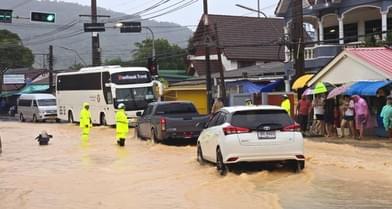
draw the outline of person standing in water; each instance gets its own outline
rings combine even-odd
[[[80,127],[82,130],[82,140],[87,141],[89,138],[90,128],[91,130],[92,126],[91,114],[89,110],[89,105],[86,101],[84,104],[83,102],[83,107],[81,111],[80,112]]]
[[[125,140],[128,134],[129,129],[128,124],[128,120],[127,116],[125,112],[125,105],[122,103],[121,102],[118,106],[118,110],[116,113],[116,134],[117,144],[120,146],[124,146],[125,144]]]

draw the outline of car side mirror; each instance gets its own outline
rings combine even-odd
[[[140,112],[136,112],[136,116],[141,117],[142,116],[142,112],[138,111]]]

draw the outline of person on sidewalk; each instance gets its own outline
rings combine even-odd
[[[350,136],[353,137],[355,136],[354,117],[354,102],[349,96],[345,96],[342,106],[341,110],[342,112],[343,118],[341,122],[341,133],[342,133],[341,137],[344,138],[345,136],[345,131],[346,125],[348,125],[350,133]]]
[[[392,140],[392,95],[390,96],[388,96],[387,99],[386,105],[383,107],[380,115],[383,121],[383,124],[385,129],[388,133],[389,135],[389,139]]]
[[[301,98],[298,102],[297,108],[296,109],[296,113],[298,120],[299,123],[301,127],[301,130],[303,133],[306,132],[308,121],[309,116],[311,111],[311,103],[304,94]]]
[[[354,101],[355,119],[357,131],[358,129],[359,131],[358,141],[362,139],[364,134],[364,130],[369,120],[369,112],[368,105],[364,98],[361,97],[357,95],[352,96],[352,98]]]
[[[82,140],[84,141],[88,141],[89,137],[90,130],[92,127],[91,112],[90,114],[89,107],[89,103],[85,102],[84,104],[83,102],[83,107],[81,111],[80,112],[80,127],[82,130]]]
[[[286,110],[289,116],[291,116],[291,104],[289,98],[287,94],[284,94],[283,97],[283,99],[281,103],[281,107]]]
[[[324,97],[318,94],[319,95],[315,95],[315,99],[313,100],[312,105],[314,116],[314,121],[312,126],[312,130],[314,134],[324,136],[325,134],[325,130],[324,115],[325,111],[324,107],[325,101]]]
[[[127,116],[125,112],[125,105],[122,103],[121,102],[118,106],[118,110],[116,113],[116,134],[117,144],[120,146],[124,146],[125,144],[125,140],[127,136],[129,131],[128,120]]]

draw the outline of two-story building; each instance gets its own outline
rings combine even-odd
[[[392,28],[392,16],[389,12],[392,5],[392,0],[303,0],[303,16],[305,25],[310,25],[314,34],[314,44],[307,45],[305,49],[305,65],[306,71],[317,72],[333,59],[339,53],[345,48],[349,47],[382,45],[384,43],[391,42],[392,38],[389,32]],[[292,0],[280,0],[275,12],[276,16],[284,18],[284,32],[288,35],[290,29],[293,16],[291,11],[292,5]],[[289,68],[291,64],[288,59],[290,55],[286,49],[286,55],[287,67]]]
[[[284,48],[278,45],[284,37],[283,30],[284,22],[283,18],[264,18],[237,16],[221,15],[209,14],[208,17],[208,31],[207,33],[210,38],[209,42],[211,65],[211,73],[219,72],[220,64],[218,61],[218,54],[217,47],[221,48],[222,63],[224,71],[229,71],[251,66],[274,62],[284,62]],[[188,74],[197,77],[202,76],[206,74],[205,51],[205,43],[206,45],[204,26],[205,19],[203,15],[192,38],[191,43],[194,47],[188,56]]]

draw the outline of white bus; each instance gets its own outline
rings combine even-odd
[[[139,67],[101,66],[99,67],[93,67],[83,68],[79,71],[75,72],[59,73],[56,79],[56,91],[58,118],[62,120],[67,120],[72,123],[79,122],[80,111],[84,102],[90,103],[90,109],[93,124],[108,125],[115,125],[115,113],[119,103],[124,103],[126,108],[126,112],[131,126],[137,123],[137,119],[136,112],[144,109],[149,103],[158,100],[154,92],[153,88],[157,81],[153,81],[147,68]]]

